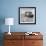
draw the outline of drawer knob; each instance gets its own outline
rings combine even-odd
[[[32,42],[33,45],[35,42]]]

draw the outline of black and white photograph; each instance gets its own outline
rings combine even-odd
[[[19,24],[36,24],[36,7],[19,7]]]

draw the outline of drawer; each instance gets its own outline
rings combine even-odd
[[[33,41],[32,42],[32,46],[43,46],[43,40],[35,40]]]
[[[5,40],[4,42],[4,46],[23,46],[23,40]]]
[[[33,39],[37,40],[40,39],[38,40],[43,40],[43,36],[39,35],[38,36],[36,35],[31,36],[29,35],[25,35],[25,41],[27,38],[27,40],[31,39],[29,40]]]
[[[8,39],[12,40],[16,39],[14,40],[20,40],[24,39],[24,36],[22,35],[18,35],[12,36],[8,35],[10,36],[6,35],[8,36],[4,36],[4,39]]]
[[[24,44],[24,40],[16,40],[16,46],[23,46]]]
[[[43,46],[43,40],[25,40],[24,42],[24,46]]]
[[[16,45],[16,41],[12,40],[5,40],[4,42],[4,46],[15,46]]]

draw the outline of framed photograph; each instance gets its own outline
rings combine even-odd
[[[36,7],[19,7],[19,24],[36,24]]]

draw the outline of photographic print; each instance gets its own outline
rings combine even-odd
[[[19,24],[36,24],[36,7],[19,7]]]

